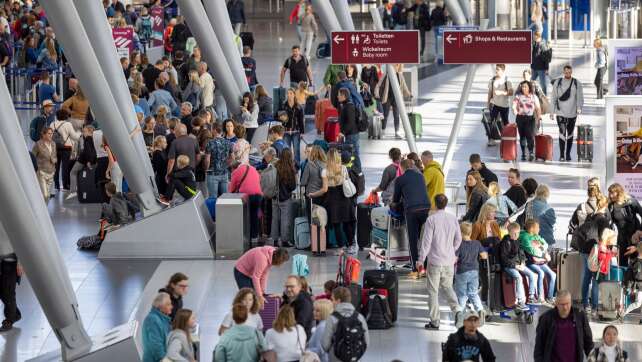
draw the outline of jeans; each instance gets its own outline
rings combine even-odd
[[[533,82],[539,78],[539,79],[540,86],[545,95],[546,93],[547,95],[547,83],[546,78],[547,80],[546,70],[539,70],[531,69],[531,74],[532,72],[531,79]]]
[[[244,25],[241,23],[235,23],[234,25],[233,23],[233,28],[235,35],[240,35],[242,25]]]
[[[571,160],[571,151],[573,144],[574,136],[574,130],[577,117],[569,118],[564,117],[560,116],[556,116],[556,120],[558,125],[559,133],[559,139],[560,157],[565,156],[567,160]]]
[[[290,242],[292,238],[290,234],[290,209],[291,209],[290,205],[293,200],[289,199],[288,200],[275,202],[277,201],[273,200],[272,203],[272,214],[271,237],[275,242],[280,239],[281,242]]]
[[[597,281],[595,278],[595,273],[591,272],[588,267],[588,260],[589,254],[582,253],[583,264],[584,266],[582,276],[582,285],[581,290],[582,306],[589,306],[589,287],[591,287],[591,293],[590,295],[591,305],[594,310],[597,309],[598,304],[599,300],[599,286]]]
[[[428,263],[427,272],[428,301],[429,311],[429,318],[432,323],[439,325],[440,321],[439,291],[440,287],[445,294],[446,300],[452,312],[456,313],[461,311],[453,286],[453,280],[454,268],[452,265],[446,266],[439,266]]]
[[[310,60],[310,53],[312,49],[312,47],[314,36],[314,32],[307,32],[305,33],[304,33],[302,38],[300,47],[302,52],[304,52],[305,57]]]
[[[437,59],[439,54],[439,40],[438,42],[439,34],[439,28],[440,30],[441,26],[433,26],[432,30],[434,35],[434,45],[435,55],[435,59]]]
[[[400,119],[399,111],[396,104],[390,99],[389,98],[387,102],[383,104],[383,110],[382,131],[386,128],[388,116],[391,108],[392,107],[393,112],[394,128],[397,133],[399,129]]]
[[[422,227],[426,221],[428,214],[428,209],[424,210],[421,210],[406,212],[405,215],[411,259],[412,270],[416,272],[416,263],[418,260],[419,255],[418,244]]]
[[[484,309],[478,293],[479,283],[479,270],[472,270],[455,275],[455,286],[454,286],[459,303],[460,309],[465,309],[468,301],[472,302],[476,311],[480,311]]]
[[[258,238],[260,229],[259,221],[259,212],[263,199],[262,195],[251,195],[249,196],[250,230],[250,236],[252,240]]]
[[[361,167],[360,155],[359,140],[359,133],[354,133],[356,134],[346,135],[345,138],[345,143],[354,145],[353,146],[354,154],[355,159],[354,164],[360,171]]]
[[[303,41],[303,34],[301,25],[296,25],[296,29],[297,37],[300,43],[301,42]]]
[[[86,166],[78,162],[75,162],[70,172],[70,186],[69,190],[72,192],[77,192],[78,178],[78,173],[83,170],[83,168]]]
[[[247,276],[242,273],[235,267],[234,270],[234,277],[237,285],[239,289],[246,288],[254,289],[254,286],[251,278]]]
[[[521,272],[514,268],[504,268],[504,271],[514,279],[516,280],[517,302],[526,302],[526,297],[523,282],[521,275],[522,274],[526,275],[529,280],[529,297],[533,298],[536,295],[537,287],[538,276],[528,268],[524,268]]]
[[[71,152],[71,148],[57,148],[57,157],[56,168],[54,177],[54,181],[56,189],[70,189],[70,170],[71,164],[70,160]],[[60,182],[60,176],[62,173],[62,188]]]
[[[549,300],[555,296],[556,278],[556,274],[545,264],[540,265],[532,264],[528,266],[533,272],[537,273],[538,277],[538,296],[541,300],[544,294],[544,281],[546,275],[549,279],[548,286],[548,296]]]
[[[0,262],[0,299],[4,305],[4,314],[5,320],[12,322],[12,323],[20,319],[21,315],[16,302],[16,286],[18,278],[17,273],[17,261],[4,260]]]
[[[596,86],[597,90],[597,99],[602,99],[604,94],[604,90],[603,88],[604,86],[603,81],[604,75],[607,69],[606,67],[601,67],[597,69],[596,75],[594,81],[594,85]]]
[[[227,192],[228,186],[228,177],[227,173],[222,175],[216,175],[212,173],[208,173],[206,176],[206,181],[209,194],[210,197],[215,199],[222,195],[222,194]]]
[[[420,39],[420,62],[423,61],[424,50],[425,46],[426,32],[422,30],[417,30],[419,31]]]
[[[295,131],[296,132],[286,132],[284,135],[283,140],[288,147],[290,147],[293,152],[294,158],[297,165],[300,163],[300,149],[301,137],[300,133]]]

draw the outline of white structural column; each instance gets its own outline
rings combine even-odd
[[[346,0],[331,0],[332,8],[333,8],[339,23],[344,31],[354,31],[355,29],[352,17],[350,11],[348,3]],[[320,1],[326,1],[322,0]]]

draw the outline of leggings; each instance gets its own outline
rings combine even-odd
[[[518,129],[520,140],[520,144],[522,155],[526,155],[526,148],[528,148],[529,153],[533,153],[534,149],[535,123],[535,117],[531,115],[532,116],[522,115],[516,115],[516,122]]]

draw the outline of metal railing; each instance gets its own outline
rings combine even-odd
[[[21,68],[13,65],[7,67],[3,70],[12,99],[16,107],[23,107],[26,105],[38,105],[39,100],[37,94],[37,89],[41,82],[41,75],[44,73],[49,73],[52,84],[56,89],[56,93],[62,97],[63,91],[63,81],[65,74],[64,68],[60,65],[56,68]]]

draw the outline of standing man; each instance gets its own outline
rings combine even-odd
[[[252,56],[252,49],[248,46],[243,46],[243,55],[241,59],[246,79],[251,92],[254,92],[258,81],[256,73],[256,60]]]
[[[534,353],[534,362],[558,361],[573,362],[580,362],[584,361],[584,355],[588,356],[593,347],[592,332],[589,325],[588,320],[584,312],[572,306],[572,296],[568,290],[562,290],[558,292],[555,302],[555,308],[547,311],[540,316],[536,330],[536,335]]]
[[[21,314],[16,302],[16,286],[19,281],[22,274],[22,268],[18,262],[18,259],[14,251],[4,228],[0,225],[0,300],[4,306],[4,319],[0,328],[0,332],[10,331],[13,327],[13,324],[21,319]]]
[[[302,289],[301,280],[297,275],[290,275],[286,280],[283,298],[284,304],[289,304],[293,307],[296,321],[297,324],[301,325],[304,328],[308,341],[312,335],[312,329],[315,323],[314,316],[313,317],[314,312],[312,296],[306,291]]]
[[[189,159],[191,168],[195,169],[196,165],[200,163],[201,154],[200,152],[198,143],[196,139],[188,136],[186,126],[182,123],[177,125],[175,131],[176,139],[172,142],[168,152],[168,160],[166,180],[169,184],[174,166],[178,157],[185,154]]]
[[[460,229],[456,216],[444,211],[449,201],[443,193],[435,196],[437,210],[434,214],[428,217],[424,227],[424,234],[415,268],[422,267],[427,257],[427,281],[429,301],[429,321],[424,328],[431,330],[438,330],[440,322],[439,293],[440,287],[444,292],[448,303],[455,316],[455,325],[459,327],[461,311],[453,286],[454,266],[456,259],[456,252],[462,241]]]
[[[432,11],[430,17],[432,27],[434,36],[435,51],[435,55],[434,62],[436,63],[438,62],[439,46],[439,42],[437,41],[437,37],[439,33],[440,28],[446,25],[448,18],[448,12],[444,4],[443,0],[438,0],[435,7]]]
[[[573,143],[573,136],[577,116],[580,114],[584,103],[584,99],[582,83],[572,76],[572,65],[566,64],[563,71],[564,76],[556,80],[553,85],[551,100],[553,106],[550,119],[554,119],[554,115],[557,115],[557,122],[559,130],[559,139],[560,161],[571,161],[571,151]]]
[[[527,199],[526,191],[521,184],[521,178],[520,171],[515,168],[510,168],[508,172],[508,181],[510,188],[506,191],[504,195],[508,197],[518,208],[525,204]]]
[[[339,109],[339,117],[340,133],[339,138],[343,137],[345,139],[345,143],[352,144],[355,158],[355,166],[359,169],[361,169],[359,146],[359,132],[357,122],[357,111],[356,106],[351,102],[350,91],[346,88],[341,88],[338,93]]]
[[[415,2],[408,12],[414,12],[414,29],[419,30],[420,40],[420,57],[423,62],[423,58],[425,46],[425,40],[426,32],[431,31],[430,12],[428,5],[427,5],[424,0],[415,0]]]
[[[539,78],[540,86],[545,95],[547,93],[547,84],[546,79],[548,75],[549,65],[552,59],[552,50],[548,45],[545,40],[543,40],[540,32],[536,31],[534,34],[534,42],[532,46],[532,64],[531,62],[532,75],[531,80],[534,81]]]
[[[445,181],[443,172],[440,164],[434,160],[431,151],[424,151],[421,156],[421,160],[424,167],[423,174],[426,188],[430,203],[434,208],[435,202],[435,196],[438,194],[445,194]]]
[[[229,0],[227,3],[227,8],[231,23],[233,27],[235,35],[240,35],[241,27],[242,25],[246,24],[246,20],[244,12],[244,4],[242,0]]]
[[[312,70],[307,59],[301,54],[299,45],[294,45],[292,48],[292,54],[285,62],[281,69],[279,85],[283,87],[283,82],[286,70],[290,70],[290,87],[295,89],[298,87],[298,83],[302,81],[307,82],[309,86],[313,86],[313,81]]]
[[[497,176],[490,170],[486,167],[485,163],[483,163],[479,154],[471,154],[469,157],[469,162],[471,169],[467,173],[467,175],[472,172],[475,171],[479,172],[486,187],[492,182],[498,182]]]
[[[214,96],[215,88],[214,81],[212,77],[208,71],[208,65],[204,62],[200,62],[198,69],[199,76],[201,85],[201,104],[202,108],[208,110],[212,110],[214,105]]]
[[[456,333],[450,334],[444,348],[444,360],[449,361],[477,361],[492,362],[496,361],[496,357],[493,352],[490,344],[486,337],[478,331],[480,323],[480,317],[476,311],[469,311],[464,314],[463,327],[459,328]]]
[[[402,175],[396,179],[394,186],[393,202],[391,208],[393,208],[403,200],[404,214],[406,222],[409,244],[412,269],[410,274],[410,278],[417,279],[423,271],[423,259],[420,263],[418,248],[418,243],[422,227],[426,221],[431,206],[423,176],[414,166],[414,161],[407,159],[401,162]]]

